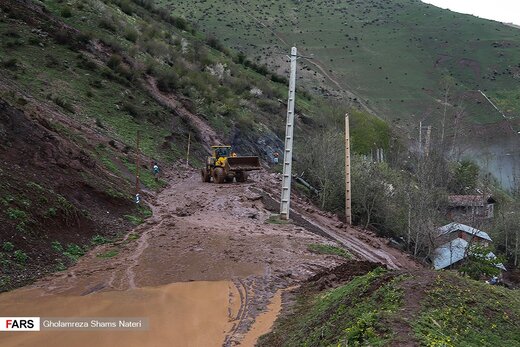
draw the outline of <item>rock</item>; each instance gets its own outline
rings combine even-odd
[[[262,196],[260,195],[254,195],[250,196],[247,196],[247,199],[252,201],[256,201],[262,199]]]

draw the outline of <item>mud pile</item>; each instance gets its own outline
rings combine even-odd
[[[363,275],[379,267],[383,268],[387,268],[385,264],[366,261],[360,261],[350,260],[345,263],[319,273],[309,278],[306,282],[307,286],[311,287],[319,291],[330,288],[333,288],[351,281],[354,277]]]

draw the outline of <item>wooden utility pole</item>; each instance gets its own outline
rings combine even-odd
[[[352,225],[351,202],[351,181],[350,158],[350,146],[349,123],[349,118],[348,113],[345,116],[345,206],[346,222],[348,225]]]
[[[289,219],[290,204],[291,184],[292,174],[291,175],[292,167],[293,133],[294,129],[294,112],[295,94],[296,72],[297,48],[292,46],[290,58],[291,65],[288,97],[287,110],[286,131],[284,153],[281,200],[280,209],[280,218],[287,220]]]
[[[422,121],[420,121],[419,124],[419,153],[421,157],[422,155]]]
[[[187,149],[186,162],[186,166],[189,167],[189,161],[190,145],[191,137],[191,133],[189,133],[188,138]]]
[[[140,164],[140,132],[141,131],[137,130],[136,139],[136,178],[135,182],[136,186],[136,194],[139,194],[140,192],[140,182],[139,184],[140,178],[139,174]]]

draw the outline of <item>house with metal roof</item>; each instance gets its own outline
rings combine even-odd
[[[439,239],[442,244],[435,249],[432,259],[434,268],[437,270],[455,266],[467,256],[470,245],[475,245],[475,244],[486,247],[490,246],[492,242],[491,237],[485,232],[464,224],[456,223],[451,223],[439,228]],[[494,259],[497,257],[491,251],[485,256],[490,259]],[[506,270],[502,263],[496,266],[503,270]]]
[[[485,232],[467,225],[459,223],[453,222],[439,228],[439,235],[444,238],[453,239],[456,237],[463,239],[469,242],[475,242],[485,247],[489,246],[492,241],[491,237]]]

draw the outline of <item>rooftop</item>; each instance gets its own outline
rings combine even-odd
[[[470,206],[477,207],[481,207],[485,205],[490,203],[494,203],[496,201],[489,195],[449,195],[448,200],[449,206],[454,207],[458,207],[463,206],[467,207]]]
[[[462,231],[474,236],[493,242],[490,236],[485,232],[469,226],[462,224],[453,222],[439,228],[440,234],[442,235],[451,233],[459,231]]]
[[[454,264],[463,259],[466,255],[466,250],[469,244],[465,239],[457,238],[437,248],[434,253],[433,264],[436,270],[442,269]],[[486,258],[491,259],[495,259],[496,257],[494,253],[490,252],[486,255]],[[501,262],[495,266],[505,271],[507,270]]]

